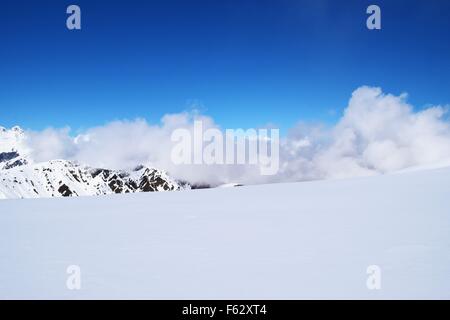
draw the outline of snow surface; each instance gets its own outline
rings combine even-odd
[[[450,298],[450,168],[355,179],[281,184],[162,193],[145,193],[96,197],[12,200],[0,200],[0,298],[59,298],[66,299],[97,298],[264,299],[339,298],[373,299],[390,298]],[[66,267],[78,264],[81,268],[81,291],[66,289]],[[370,264],[381,267],[381,290],[368,290],[366,269]]]

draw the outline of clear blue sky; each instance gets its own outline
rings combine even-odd
[[[151,1],[121,0],[107,1],[91,0],[57,1],[41,0],[37,1],[3,0],[0,4],[0,124],[4,126],[20,125],[32,129],[69,126],[76,130],[120,119],[146,118],[150,122],[157,122],[163,114],[183,111],[195,106],[203,113],[213,117],[223,128],[256,127],[269,123],[288,128],[299,120],[333,122],[346,105],[352,91],[362,85],[381,86],[385,92],[395,93],[408,92],[412,103],[419,107],[429,104],[450,104],[450,0],[411,1],[319,0],[167,0]],[[366,27],[366,9],[369,4],[378,4],[382,10],[382,31],[369,31]],[[82,31],[66,30],[66,7],[77,3],[82,9]]]

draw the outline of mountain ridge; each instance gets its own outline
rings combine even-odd
[[[117,170],[105,168],[95,168],[80,164],[74,161],[59,159],[35,163],[30,155],[31,153],[24,142],[27,138],[24,131],[20,127],[16,126],[9,130],[0,126],[0,199],[24,198],[61,197],[86,196],[142,192],[170,191],[190,189],[189,183],[180,182],[172,178],[164,171],[149,167],[140,165],[131,170]]]

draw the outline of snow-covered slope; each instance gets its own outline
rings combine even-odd
[[[0,298],[212,298],[236,299],[295,298],[450,298],[450,213],[448,200],[450,192],[450,168],[420,171],[358,179],[221,188],[183,192],[143,193],[117,196],[12,200],[0,201]],[[69,276],[66,271],[71,264],[81,267],[81,290],[67,290],[66,283]],[[366,272],[370,265],[378,265],[381,271],[381,290],[369,290],[365,284],[369,276]]]
[[[152,168],[141,166],[129,171],[121,171],[86,167],[70,161],[62,160],[54,160],[35,164],[26,146],[25,141],[27,137],[22,129],[14,126],[10,131],[0,126],[0,199],[23,198],[58,197],[98,195],[117,193],[124,193],[178,190],[189,187],[178,182],[168,176],[165,172]]]

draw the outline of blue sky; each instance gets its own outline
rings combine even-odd
[[[141,117],[155,124],[163,115],[197,108],[202,113],[213,117],[219,125],[229,128],[247,128],[273,124],[283,129],[291,127],[299,120],[331,123],[337,120],[354,90],[362,85],[381,86],[385,92],[410,94],[409,102],[420,108],[430,104],[450,104],[450,0],[413,1],[393,0],[388,1],[260,0],[221,0],[101,1],[97,0],[57,1],[42,0],[38,1],[7,0],[0,3],[0,124],[4,126],[20,125],[32,129],[69,126],[75,130],[103,124],[113,120]],[[66,7],[77,3],[82,9],[82,31],[69,31],[66,27]],[[366,9],[369,4],[378,4],[382,11],[382,31],[369,31],[366,27]]]

